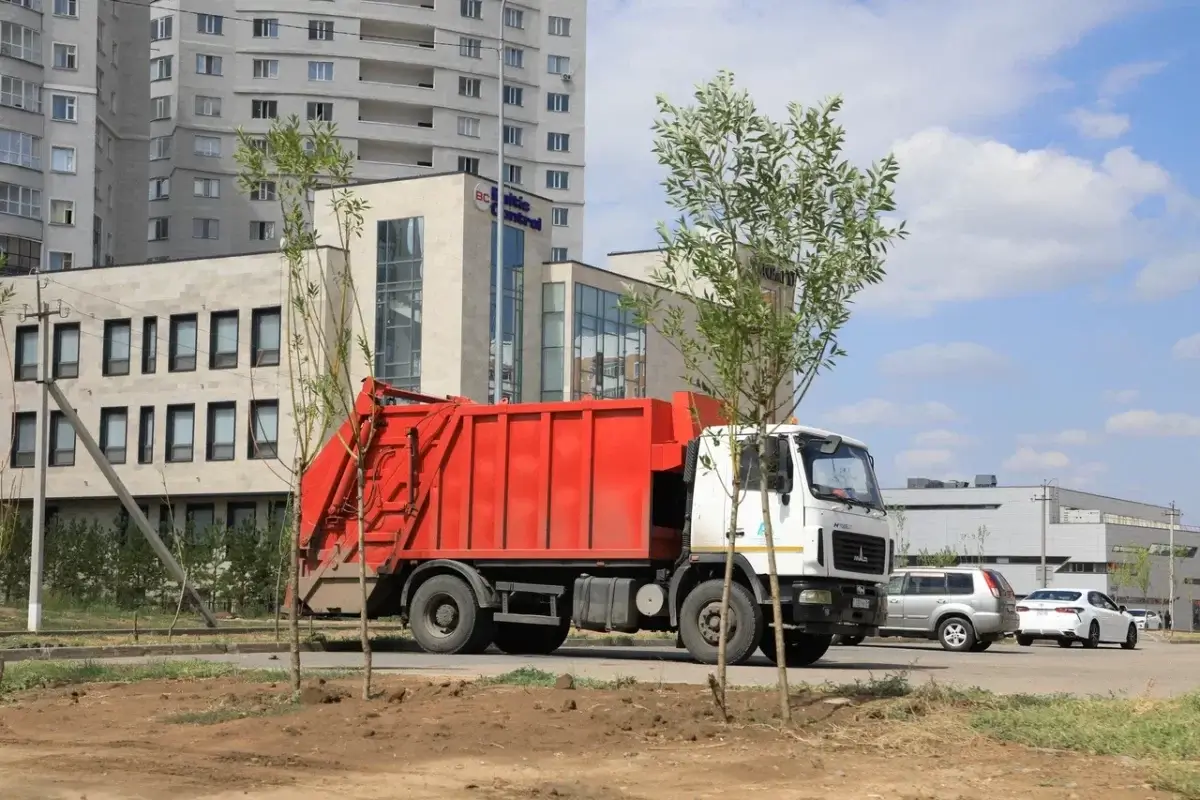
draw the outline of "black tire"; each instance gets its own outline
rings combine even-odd
[[[1100,643],[1100,627],[1097,621],[1093,620],[1089,628],[1089,634],[1087,640],[1084,641],[1083,646],[1087,649],[1095,649],[1099,647]]]
[[[989,640],[987,641],[977,641],[970,649],[971,652],[983,652],[989,649],[993,643],[993,642]]]
[[[686,595],[680,610],[680,635],[685,647],[696,661],[706,664],[715,664],[718,658],[720,607],[724,581],[714,579],[699,584]],[[749,589],[735,582],[731,587],[728,621],[732,629],[726,640],[726,662],[730,665],[742,664],[751,658],[758,647],[764,626],[763,609],[756,602]]]
[[[509,655],[549,655],[563,645],[569,633],[570,627],[569,621],[556,626],[513,623],[496,623],[493,642],[498,649]]]
[[[807,667],[821,659],[827,652],[832,642],[833,636],[828,634],[813,634],[790,630],[784,630],[786,667]],[[760,648],[765,656],[774,664],[778,665],[774,627],[764,626]]]
[[[1127,633],[1126,639],[1121,644],[1122,649],[1133,650],[1137,648],[1138,642],[1138,632],[1135,624],[1130,624]]]
[[[867,638],[863,636],[857,636],[835,635],[832,640],[832,645],[837,646],[858,646]]]
[[[973,627],[969,621],[962,617],[949,617],[941,621],[938,626],[938,639],[944,649],[953,652],[963,652],[971,650],[977,640]]]
[[[1033,639],[1026,636],[1018,635],[1015,637],[1018,645],[1024,647],[1028,647],[1032,645]]]
[[[491,610],[479,608],[470,586],[459,576],[446,574],[435,576],[422,583],[414,593],[410,604],[409,625],[414,639],[424,652],[442,654],[481,654],[493,640],[494,626]]]
[[[1070,648],[1074,643],[1072,639],[1059,639],[1057,642],[1058,646],[1064,648]]]

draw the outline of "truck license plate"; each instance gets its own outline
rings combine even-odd
[[[858,597],[852,599],[852,607],[856,609],[870,609],[870,602],[869,598],[856,598]]]

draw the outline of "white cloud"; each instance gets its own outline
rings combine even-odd
[[[900,452],[896,457],[895,461],[898,468],[902,470],[935,470],[948,471],[954,461],[954,452],[944,449],[913,449]]]
[[[1108,468],[1104,462],[1087,462],[1073,467],[1070,473],[1061,481],[1062,485],[1074,488],[1086,489],[1093,488],[1098,477],[1106,472]]]
[[[1109,112],[1094,111],[1083,108],[1075,108],[1067,116],[1068,121],[1073,125],[1080,135],[1090,139],[1113,139],[1121,136],[1131,128],[1129,115]]]
[[[1033,447],[1040,446],[1082,446],[1095,443],[1097,437],[1092,433],[1083,429],[1067,429],[1051,434],[1022,434],[1018,436],[1018,441],[1021,445]]]
[[[1051,472],[1064,469],[1070,465],[1070,458],[1064,453],[1057,451],[1039,451],[1029,447],[1021,447],[1003,463],[1002,467],[1005,471],[1026,474]]]
[[[1172,356],[1176,359],[1185,360],[1200,359],[1200,332],[1178,340],[1174,345],[1172,349]]]
[[[1191,289],[1200,284],[1200,252],[1185,252],[1164,255],[1151,259],[1137,274],[1134,284],[1134,291],[1140,299],[1153,301],[1167,298]]]
[[[955,449],[967,446],[974,443],[974,437],[947,429],[935,429],[918,433],[914,436],[913,443],[919,448],[944,448]]]
[[[1103,395],[1105,401],[1111,403],[1119,405],[1128,405],[1136,402],[1140,395],[1139,389],[1125,389],[1123,390],[1106,390]]]
[[[1151,62],[1136,62],[1118,66],[1110,70],[1100,84],[1098,93],[1102,103],[1110,103],[1119,96],[1133,90],[1144,80],[1162,71],[1168,64],[1164,61],[1155,61]]]
[[[1189,437],[1200,436],[1200,417],[1180,412],[1159,412],[1151,410],[1131,410],[1110,417],[1106,422],[1106,429],[1109,433],[1142,436]]]
[[[905,427],[952,422],[958,417],[951,408],[943,403],[933,401],[909,405],[898,404],[892,401],[876,398],[872,398],[832,410],[823,416],[827,424],[849,428],[856,426]]]
[[[969,342],[955,342],[942,344],[931,343],[893,352],[883,357],[880,362],[880,370],[887,376],[910,378],[928,378],[976,376],[993,376],[1007,371],[1012,366],[1008,357],[980,344]]]

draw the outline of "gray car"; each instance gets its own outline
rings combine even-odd
[[[887,588],[888,619],[878,635],[885,637],[925,638],[937,640],[946,650],[980,652],[986,650],[994,642],[1020,630],[1020,618],[1016,610],[1016,598],[1011,586],[1001,573],[992,569],[973,567],[952,567],[938,568],[913,567],[899,569],[892,575]]]

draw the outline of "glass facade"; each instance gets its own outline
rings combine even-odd
[[[541,401],[562,401],[564,397],[565,297],[565,284],[561,282],[542,284],[542,322],[541,383]]]
[[[571,386],[573,398],[631,398],[644,397],[646,393],[646,329],[634,322],[634,312],[619,308],[620,295],[576,282],[573,312],[574,355]]]
[[[501,396],[512,402],[521,402],[524,256],[525,250],[525,232],[518,228],[504,225],[504,261],[502,307],[503,321],[501,329],[502,371]],[[496,223],[492,222],[491,238],[489,313],[489,356],[488,401],[494,396],[495,379],[494,350],[491,344],[495,339],[496,322],[495,317],[495,247]]]
[[[377,278],[376,301],[375,366],[376,377],[399,388],[420,391],[421,371],[423,253],[424,217],[413,217],[404,219],[382,220],[377,223]]]

